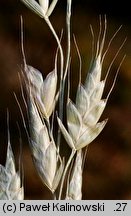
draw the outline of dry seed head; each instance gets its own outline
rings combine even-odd
[[[31,137],[32,141],[33,141],[37,144],[38,142],[40,146],[45,153],[46,150],[49,146],[50,141],[48,132],[46,127],[43,123],[41,119],[36,106],[34,102],[33,103],[33,98],[30,98],[30,105],[29,109],[31,110],[29,110],[30,116],[30,125]]]
[[[54,70],[48,74],[44,81],[42,75],[37,69],[36,69],[30,66],[27,66],[26,69],[26,73],[28,80],[27,84],[27,88],[33,97],[36,104],[40,112],[43,116],[44,118],[48,119],[51,115],[55,107],[55,105],[57,98],[56,94],[57,82],[57,75],[56,70]]]
[[[51,144],[50,142],[49,147],[48,147],[44,153],[42,149],[40,149],[36,143],[32,143],[33,153],[34,151],[33,160],[34,162],[38,173],[44,184],[52,191],[53,186],[53,182],[56,172],[56,167],[57,163],[56,158],[56,150],[52,142]]]
[[[31,146],[33,160],[35,164],[36,168],[37,171],[44,184],[53,192],[55,191],[59,183],[62,173],[63,169],[63,165],[62,161],[58,167],[57,152],[56,147],[54,143],[50,138],[49,133],[45,124],[42,120],[35,104],[32,97],[30,99],[30,118],[31,122],[30,123],[31,137],[30,148]]]
[[[102,99],[103,91],[104,91],[105,83],[106,80],[101,80],[101,78],[102,66],[105,53],[102,55],[104,45],[106,30],[106,17],[105,19],[105,26],[101,41],[100,43],[101,33],[101,22],[100,25],[100,30],[98,38],[96,54],[91,67],[88,74],[84,86],[80,83],[79,83],[76,96],[76,104],[73,104],[71,100],[69,98],[67,105],[67,123],[68,129],[67,131],[59,118],[58,120],[59,126],[61,130],[64,137],[69,145],[72,149],[78,150],[86,146],[94,140],[100,133],[103,129],[107,121],[108,120],[102,121],[104,122],[98,123],[98,122],[105,108],[107,101],[108,97],[108,95],[106,100]]]
[[[58,123],[62,133],[65,139],[70,147],[75,150],[78,150],[85,147],[93,141],[100,133],[103,129],[107,121],[107,120],[100,122],[102,123],[97,123],[93,125],[87,125],[84,123],[82,118],[75,105],[70,101],[67,105],[67,118],[68,132],[66,129],[60,119],[58,117]]]
[[[10,141],[8,141],[8,144],[7,155],[5,167],[1,165],[0,166],[0,200],[23,200],[24,198],[24,190],[22,185],[21,187],[21,180],[19,171],[17,172],[16,173],[14,158],[12,150],[10,143]]]

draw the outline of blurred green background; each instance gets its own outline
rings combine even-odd
[[[104,75],[111,61],[124,39],[127,37],[127,40],[112,68],[106,85],[105,94],[109,91],[112,82],[122,57],[126,54],[126,58],[121,67],[115,87],[108,102],[108,104],[101,119],[109,118],[107,125],[98,138],[89,146],[85,166],[83,177],[83,199],[131,199],[131,23],[131,17],[128,10],[129,8],[129,1],[120,2],[114,6],[114,1],[97,1],[73,0],[72,15],[72,33],[75,34],[82,58],[82,81],[84,81],[86,74],[88,70],[91,58],[91,49],[92,39],[89,25],[91,24],[94,30],[95,38],[96,41],[99,29],[99,15],[107,15],[107,34],[105,48],[114,32],[123,24],[122,28],[115,38],[105,59],[103,70]],[[20,113],[19,109],[14,97],[14,91],[19,99],[26,119],[26,112],[22,100],[18,75],[22,62],[20,38],[20,15],[23,15],[24,27],[24,45],[27,63],[42,71],[43,77],[50,72],[53,68],[56,47],[56,43],[47,26],[43,20],[29,10],[18,0],[0,0],[0,163],[4,164],[6,156],[7,136],[6,112],[8,107],[10,114],[10,129],[12,146],[14,151],[17,165],[18,161],[20,147],[19,142],[19,135],[17,121],[20,126],[23,145],[24,185],[25,189],[25,199],[51,199],[52,197],[48,191],[42,184],[35,170],[31,159],[30,152]],[[66,5],[66,0],[59,1],[51,17],[51,20],[59,36],[63,28],[64,34],[62,43],[64,48],[66,47],[65,19]],[[72,39],[71,94],[73,100],[75,94],[78,82],[78,77],[79,65],[78,58]],[[64,152],[68,148],[65,143]]]

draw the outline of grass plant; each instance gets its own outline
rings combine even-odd
[[[107,30],[107,23],[106,16],[102,19],[100,15],[100,20],[99,33],[96,42],[94,39],[94,33],[93,28],[91,25],[92,41],[92,60],[84,84],[81,80],[82,60],[76,40],[74,35],[74,41],[79,59],[79,82],[76,91],[76,98],[74,102],[70,97],[70,81],[71,49],[71,37],[72,35],[70,26],[71,20],[71,14],[72,0],[67,0],[66,20],[67,42],[66,57],[62,45],[61,38],[59,38],[50,20],[51,15],[55,9],[58,0],[52,0],[51,4],[48,0],[21,0],[26,6],[46,22],[57,44],[57,50],[53,70],[43,79],[42,73],[27,63],[24,52],[23,29],[21,34],[22,44],[23,61],[22,78],[26,87],[27,99],[23,96],[27,109],[30,130],[28,136],[30,148],[34,165],[41,180],[45,186],[49,189],[52,194],[54,199],[81,200],[82,198],[82,180],[84,169],[84,165],[87,149],[90,143],[96,139],[107,123],[107,119],[100,121],[101,116],[106,106],[116,80],[119,69],[125,57],[123,57],[117,70],[111,89],[105,98],[102,97],[109,73],[115,60],[119,53],[125,41],[124,40],[114,57],[109,66],[104,79],[102,77],[103,64],[112,42],[121,27],[116,31],[108,43],[107,47],[105,49],[105,41]],[[10,139],[8,139],[7,161],[5,167],[0,166],[0,199],[24,199],[23,187],[20,182],[20,175],[15,170],[13,155],[10,143]],[[61,156],[62,138],[64,138],[70,149],[70,154],[67,160]],[[58,127],[56,137],[53,133]],[[67,92],[65,88],[66,83],[68,87]],[[59,105],[57,110],[56,106],[57,102]],[[58,120],[56,125],[54,119]],[[63,120],[66,115],[66,122]],[[58,62],[60,63],[60,67],[58,66]],[[64,187],[66,188],[66,192],[64,191]]]

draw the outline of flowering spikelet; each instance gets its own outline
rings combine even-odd
[[[57,97],[56,93],[57,83],[57,74],[55,69],[47,75],[46,79],[44,80],[43,81],[42,75],[39,71],[31,66],[27,66],[26,69],[26,73],[28,81],[28,88],[34,99],[36,104],[37,104],[39,110],[42,114],[44,118],[48,119],[52,113],[55,106],[55,104]]]
[[[67,116],[68,132],[66,129],[59,118],[58,117],[58,122],[61,130],[69,146],[73,149],[78,150],[86,146],[90,143],[97,137],[104,127],[107,121],[107,120],[100,122],[102,123],[97,123],[95,118],[95,121],[96,123],[94,125],[87,122],[85,123],[82,118],[82,117],[76,107],[72,102],[71,100],[70,100],[67,105]],[[102,108],[103,110],[103,106],[102,104]],[[97,114],[96,115],[97,117]]]
[[[33,98],[30,98],[30,123],[31,135],[30,148],[31,146],[33,160],[35,164],[37,171],[43,182],[53,193],[57,187],[60,180],[63,169],[63,164],[62,161],[59,167],[58,166],[57,153],[56,148],[54,142],[50,139],[49,134],[49,133],[45,124],[42,120],[39,114],[36,106],[33,100]]]
[[[56,151],[53,144],[50,141],[47,129],[45,125],[43,124],[41,120],[38,112],[36,106],[35,108],[35,104],[31,103],[30,105],[30,109],[31,123],[30,121],[31,129],[31,147],[33,158],[34,161],[38,172],[42,179],[49,188],[52,188],[52,183],[55,175],[56,169]],[[53,168],[53,169],[50,168],[54,167]]]
[[[24,198],[24,190],[22,185],[21,187],[21,182],[19,170],[18,172],[16,172],[14,158],[12,150],[10,143],[10,142],[8,139],[8,144],[7,155],[5,167],[1,165],[0,166],[0,200],[23,200]]]
[[[102,41],[98,50],[95,58],[91,68],[88,74],[84,85],[83,86],[80,82],[77,91],[76,99],[76,103],[74,104],[69,98],[67,105],[67,120],[68,132],[66,129],[63,124],[59,118],[58,119],[59,126],[69,146],[73,149],[78,150],[86,146],[92,142],[100,133],[103,129],[107,121],[108,120],[105,120],[99,123],[98,122],[101,116],[106,105],[107,100],[100,99],[102,98],[102,96],[105,84],[105,80],[101,82],[102,60],[102,53],[105,37],[105,30],[104,33]]]
[[[64,199],[71,200],[81,200],[82,198],[82,151],[80,150],[78,151],[77,152],[77,153],[74,166],[73,167],[73,171],[71,173],[71,178],[69,183],[67,187],[67,191],[66,198]]]
[[[26,71],[27,80],[26,84],[29,95],[29,104],[30,126],[31,135],[30,140],[30,145],[32,153],[33,160],[36,167],[37,171],[43,182],[53,193],[58,185],[62,174],[63,168],[63,163],[60,161],[58,161],[58,156],[56,148],[53,137],[50,130],[47,127],[44,121],[44,117],[49,124],[49,118],[52,113],[55,106],[56,95],[57,79],[57,75],[56,70],[48,74],[45,80],[43,81],[42,75],[39,71],[32,67],[26,65]],[[58,166],[58,162],[61,164]]]

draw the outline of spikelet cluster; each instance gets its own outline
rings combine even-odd
[[[0,200],[23,200],[24,198],[24,191],[23,187],[21,183],[21,180],[19,171],[16,172],[15,164],[14,159],[13,153],[12,150],[10,143],[10,141],[8,141],[8,145],[7,154],[6,162],[5,166],[1,165],[0,166]]]
[[[53,192],[55,191],[59,183],[62,174],[63,168],[63,163],[57,158],[59,158],[57,152],[56,146],[51,132],[49,128],[47,127],[45,123],[45,118],[48,122],[50,116],[52,113],[55,105],[55,101],[57,81],[57,75],[55,70],[48,75],[44,81],[42,75],[38,70],[30,66],[27,66],[26,73],[28,80],[27,84],[28,86],[27,87],[29,91],[29,100],[30,128],[31,135],[30,140],[30,145],[32,153],[33,160],[37,171],[42,180],[43,183]]]
[[[102,63],[102,53],[103,41],[102,41],[99,52],[94,60],[91,68],[88,74],[84,85],[80,82],[77,90],[76,99],[75,105],[69,98],[67,105],[67,120],[68,132],[67,130],[64,126],[60,119],[58,117],[58,122],[62,133],[65,139],[70,147],[75,150],[79,150],[85,147],[93,141],[100,133],[103,129],[107,121],[107,120],[101,121],[103,122],[98,122],[103,112],[106,105],[106,100],[101,98],[103,97],[102,96],[105,84],[105,80],[101,81]]]
[[[113,38],[117,32],[113,36],[108,45],[107,50],[103,53],[106,31],[106,17],[105,20],[104,31],[102,32],[100,19],[100,29],[96,46],[96,52],[92,62],[91,66],[84,83],[82,84],[80,79],[76,94],[76,99],[74,103],[69,96],[66,105],[67,129],[63,123],[63,108],[65,92],[65,80],[70,64],[71,55],[70,54],[70,30],[71,0],[67,0],[67,18],[66,16],[68,41],[67,50],[67,58],[65,62],[64,61],[63,50],[60,39],[58,37],[48,17],[52,14],[58,0],[52,0],[51,4],[48,0],[39,0],[39,3],[34,0],[21,0],[24,4],[46,21],[57,43],[60,54],[60,82],[59,84],[60,88],[58,93],[57,90],[57,71],[56,67],[57,57],[55,64],[55,69],[47,75],[44,81],[41,72],[25,63],[25,67],[26,85],[29,98],[28,102],[29,112],[30,134],[30,144],[33,160],[37,171],[44,184],[54,193],[60,182],[59,199],[62,197],[62,191],[66,175],[73,159],[76,158],[68,178],[67,190],[65,199],[73,200],[78,200],[82,199],[82,183],[83,161],[83,148],[87,147],[102,131],[106,124],[107,120],[99,122],[102,114],[106,106],[108,98],[113,87],[113,85],[106,98],[107,99],[103,99],[103,93],[107,77],[114,60],[119,52],[120,48],[111,63],[107,72],[105,79],[102,79],[102,71],[103,61]],[[50,118],[55,108],[58,97],[59,97],[58,125],[60,130],[57,134],[58,145],[55,143],[53,135],[53,130],[50,125]],[[59,146],[60,136],[60,131],[71,149],[71,154],[65,166],[60,156]],[[66,67],[64,72],[64,62]],[[115,80],[113,84],[114,86]]]

